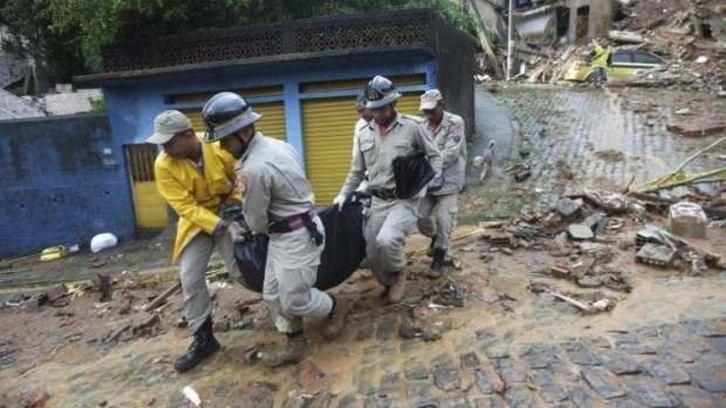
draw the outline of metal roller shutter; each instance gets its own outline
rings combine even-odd
[[[284,109],[283,103],[274,103],[272,104],[259,104],[253,105],[253,109],[263,115],[262,119],[256,123],[256,128],[261,132],[267,136],[282,140],[286,140],[286,127]],[[205,131],[205,126],[200,113],[201,109],[194,110],[185,110],[184,113],[188,116],[192,123],[195,132],[202,133]]]
[[[358,118],[355,108],[355,97],[312,100],[304,101],[302,105],[303,117],[303,131],[306,155],[307,175],[313,186],[318,206],[325,206],[330,204],[340,190],[349,170],[352,157],[352,143],[354,126]],[[403,113],[418,115],[419,99],[419,94],[407,94],[398,103],[398,110]]]

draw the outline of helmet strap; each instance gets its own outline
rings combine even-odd
[[[237,132],[236,132],[234,136],[240,142],[241,146],[238,159],[242,157],[246,152],[252,140],[255,137],[256,133],[255,131],[246,143],[244,139],[240,134],[241,130]]]

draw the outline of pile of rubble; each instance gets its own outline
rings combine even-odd
[[[632,288],[629,274],[624,271],[622,265],[615,263],[617,252],[632,251],[634,262],[655,267],[673,269],[692,275],[700,275],[710,268],[723,269],[720,256],[678,235],[699,234],[693,232],[700,229],[705,234],[706,223],[695,221],[696,228],[680,228],[676,225],[693,225],[692,218],[671,218],[668,229],[645,223],[654,216],[664,215],[663,198],[650,194],[637,194],[638,198],[622,193],[586,189],[579,193],[563,197],[554,204],[552,209],[545,213],[523,210],[519,216],[509,222],[493,225],[489,223],[482,238],[489,243],[488,251],[480,256],[486,263],[490,257],[489,252],[512,254],[514,249],[528,249],[536,251],[547,251],[552,257],[563,259],[534,272],[535,274],[571,282],[582,289],[596,289],[605,288],[614,292],[629,293]],[[597,313],[609,310],[618,302],[615,297],[599,294],[592,299],[592,293],[557,293],[547,283],[531,282],[530,289],[533,293],[546,293],[573,306],[585,313]],[[634,236],[623,239],[623,234],[631,234],[630,230],[639,225],[643,226]]]
[[[677,90],[707,92],[726,96],[726,19],[726,5],[718,1],[695,1],[675,0],[647,1],[621,0],[614,29],[610,31],[607,40],[601,38],[600,43],[610,43],[613,49],[639,50],[651,52],[664,58],[667,63],[657,69],[644,71],[631,80],[621,81],[621,85],[637,87],[664,87]],[[517,75],[515,79],[532,83],[555,83],[565,79],[566,74],[572,69],[582,66],[593,46],[589,45],[571,46],[564,49],[535,53],[518,52],[526,56],[527,72]]]

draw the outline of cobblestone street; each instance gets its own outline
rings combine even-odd
[[[78,341],[64,342],[65,330],[82,333],[81,325],[102,325],[105,319],[89,300],[89,318],[63,316],[59,310],[46,307],[37,312],[0,311],[0,325],[24,327],[33,340],[24,345],[20,335],[0,332],[0,406],[13,407],[33,391],[42,390],[51,396],[47,407],[191,407],[181,391],[186,385],[195,388],[206,407],[457,407],[726,407],[726,274],[710,270],[701,277],[635,264],[632,246],[639,223],[623,215],[623,228],[604,235],[613,246],[607,264],[629,278],[633,290],[617,291],[601,286],[585,290],[571,281],[541,275],[563,258],[543,248],[516,248],[507,253],[493,248],[477,236],[458,240],[455,248],[462,267],[435,281],[424,276],[430,260],[419,254],[429,243],[417,234],[408,242],[412,257],[407,297],[401,305],[382,306],[379,287],[368,271],[359,272],[333,292],[358,299],[342,336],[331,343],[319,339],[320,322],[308,322],[313,353],[297,366],[272,370],[250,362],[249,347],[283,342],[262,313],[254,316],[267,323],[217,331],[223,350],[189,374],[177,375],[170,363],[188,347],[190,333],[176,327],[182,296],[172,297],[160,321],[165,330],[150,338],[137,338],[111,344],[79,334]],[[496,170],[481,186],[472,176],[463,203],[458,238],[476,230],[477,221],[510,217],[526,205],[547,210],[562,193],[587,186],[622,190],[634,176],[637,183],[662,175],[715,137],[687,139],[667,133],[665,127],[672,108],[654,108],[647,114],[631,110],[634,94],[623,100],[614,91],[517,87],[477,95],[477,134],[469,154],[476,155],[491,139],[496,141]],[[533,287],[544,284],[558,294],[578,291],[596,299],[613,298],[614,308],[606,313],[587,315]],[[49,352],[16,365],[6,364],[15,354],[1,352],[11,346],[23,353],[46,335],[58,341]],[[532,178],[516,184],[505,168],[523,159],[532,164]],[[720,253],[726,246],[726,230],[713,228],[703,244]],[[406,334],[412,320],[427,322],[437,336],[426,339]],[[724,152],[723,148],[692,164],[695,170],[707,168]],[[461,304],[445,304],[442,298],[451,291],[461,295]],[[566,254],[573,262],[587,259],[587,254]],[[217,303],[215,317],[223,315]]]

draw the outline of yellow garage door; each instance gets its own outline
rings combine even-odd
[[[318,206],[325,206],[330,204],[339,191],[348,173],[352,156],[353,129],[358,117],[355,107],[355,97],[312,100],[303,102],[303,135],[305,143],[307,174],[313,186]],[[406,95],[398,102],[398,111],[409,114],[418,114],[419,100],[419,93]]]
[[[130,145],[126,147],[127,161],[133,187],[132,189],[137,228],[142,229],[161,229],[166,227],[169,221],[168,218],[167,205],[164,199],[158,191],[155,184],[154,169],[154,163],[158,152],[156,145],[145,144],[141,145]]]
[[[255,128],[267,136],[282,140],[286,140],[286,127],[284,109],[283,103],[279,103],[261,104],[254,104],[253,109],[263,115],[262,119],[256,123]],[[199,134],[203,134],[205,130],[205,126],[201,114],[201,109],[185,110],[184,112],[191,120],[195,131]]]

